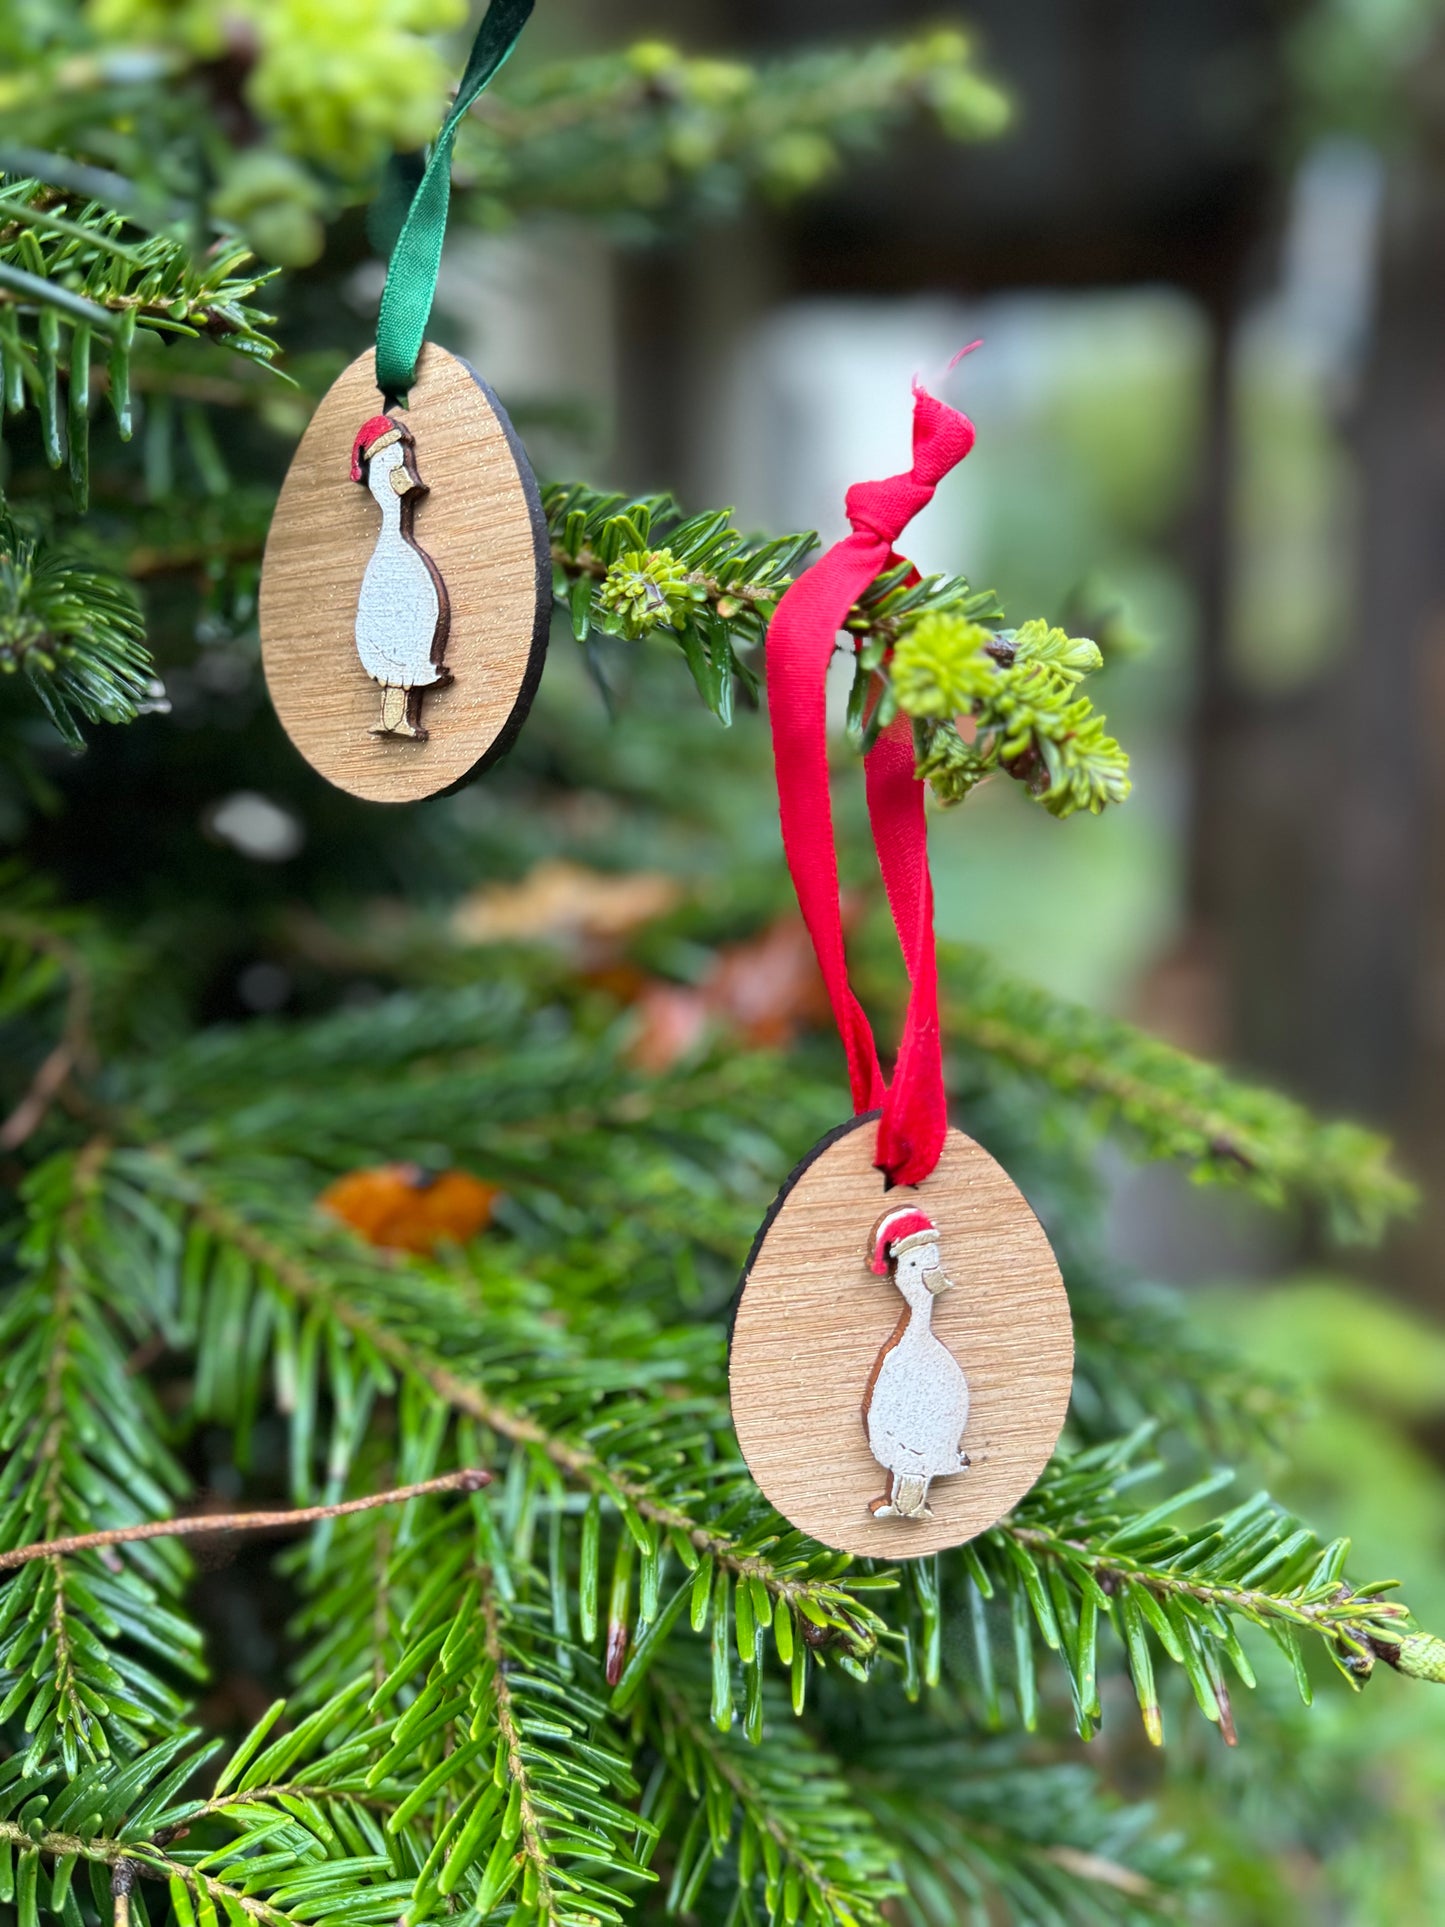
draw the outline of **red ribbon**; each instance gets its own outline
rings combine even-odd
[[[795,580],[778,605],[766,638],[767,683],[784,849],[798,901],[816,953],[846,1052],[855,1115],[882,1107],[875,1160],[890,1184],[917,1185],[936,1168],[948,1125],[939,1022],[932,883],[928,863],[923,784],[916,779],[911,724],[900,715],[882,732],[864,762],[872,834],[912,989],[891,1085],[883,1077],[871,1026],[848,981],[827,759],[825,677],[837,637],[851,608],[876,577],[899,562],[892,545],[975,441],[972,422],[914,384],[913,465],[906,474],[850,487],[844,504],[852,531]]]

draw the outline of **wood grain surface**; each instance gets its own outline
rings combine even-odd
[[[882,1174],[873,1166],[877,1117],[857,1119],[814,1150],[787,1182],[753,1250],[737,1309],[730,1358],[731,1407],[741,1449],[760,1488],[790,1521],[823,1543],[845,1551],[894,1559],[920,1556],[971,1538],[1001,1518],[1036,1482],[1052,1454],[1067,1411],[1073,1368],[1073,1336],[1067,1297],[1045,1232],[1003,1167],[961,1131],[950,1129],[938,1168],[921,1186],[885,1192]],[[936,1299],[932,1327],[968,1376],[970,1411],[963,1447],[973,1461],[969,1470],[933,1482],[930,1520],[873,1520],[867,1503],[883,1491],[886,1475],[868,1449],[860,1406],[874,1361],[905,1308],[896,1286],[868,1271],[869,1234],[886,1207],[911,1203],[926,1211],[939,1229],[941,1261],[954,1286]]]
[[[348,476],[352,440],[364,419],[381,411],[370,351],[351,364],[327,393],[301,440],[281,491],[266,546],[260,593],[260,624],[265,672],[275,709],[292,742],[322,776],[353,795],[385,802],[414,801],[448,789],[505,750],[523,719],[541,672],[550,607],[550,550],[535,481],[499,404],[466,362],[429,342],[423,349],[407,409],[394,411],[415,436],[415,464],[429,492],[417,504],[413,532],[444,580],[451,611],[445,662],[453,680],[426,693],[426,741],[371,734],[381,692],[362,667],[354,637],[361,580],[379,535],[376,503]]]

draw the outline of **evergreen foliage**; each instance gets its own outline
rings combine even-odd
[[[865,745],[900,711],[914,718],[919,770],[943,802],[959,802],[984,778],[1002,768],[1060,817],[1128,797],[1127,758],[1076,686],[1103,662],[1098,648],[1035,619],[1016,631],[985,627],[1003,616],[995,597],[958,577],[920,578],[906,563],[876,580],[845,624],[857,640],[858,660],[849,717]],[[676,639],[700,694],[720,720],[731,722],[738,689],[748,701],[758,696],[758,675],[743,653],[761,643],[778,600],[817,551],[812,533],[753,540],[738,534],[726,509],[688,517],[665,495],[629,500],[576,485],[554,485],[545,492],[559,602],[565,600],[577,641],[587,648],[595,630],[635,640],[663,632]],[[973,723],[972,741],[959,734],[962,717]],[[606,690],[600,661],[588,658]]]
[[[638,1067],[637,952],[599,972],[525,944],[478,953],[428,933],[357,961],[341,940],[314,965],[305,1014],[219,1025],[194,986],[184,921],[123,907],[82,914],[16,867],[0,924],[0,1170],[10,1188],[0,1330],[0,1905],[6,1920],[283,1927],[423,1921],[613,1923],[632,1917],[856,1927],[978,1919],[1138,1923],[1174,1919],[1207,1874],[1195,1851],[1070,1744],[1101,1731],[1268,1727],[1271,1683],[1445,1677],[1443,1648],[1376,1579],[1261,1492],[1213,1511],[1240,1461],[1286,1422],[1280,1392],[1099,1256],[1097,1146],[1184,1163],[1202,1184],[1238,1184],[1342,1237],[1375,1237],[1410,1198],[1378,1141],[1002,976],[981,952],[944,958],[951,1078],[971,1126],[1028,1186],[1057,1246],[1076,1313],[1080,1373],[1064,1445],[1029,1499],[974,1545],[895,1569],[818,1547],[768,1509],[744,1468],[726,1415],[726,1318],[739,1260],[778,1178],[838,1115],[837,1064],[821,1040],[781,1052],[715,1036],[661,1071]],[[263,30],[239,102],[266,138],[253,150],[210,127],[225,10],[106,3],[5,30],[23,67],[0,247],[0,333],[13,409],[0,554],[0,651],[64,743],[159,703],[142,637],[173,661],[249,634],[269,475],[260,447],[278,389],[245,371],[275,347],[235,228],[308,259],[306,228],[372,188],[384,152],[414,140],[446,68],[411,27],[451,24],[447,6],[242,8]],[[519,74],[475,115],[460,161],[464,201],[490,218],[547,208],[611,217],[706,211],[755,186],[805,187],[912,106],[968,138],[999,124],[1000,100],[953,35],[747,70],[651,48]],[[1061,817],[1126,796],[1125,757],[1080,689],[1100,652],[1037,618],[1010,629],[990,592],[898,569],[853,611],[857,745],[899,711],[913,718],[921,770],[950,802],[1001,770]],[[644,684],[670,642],[722,721],[757,698],[758,642],[815,538],[743,536],[726,515],[557,482],[545,494],[560,601],[603,687],[620,650]],[[395,1162],[485,1179],[504,1199],[482,1237],[417,1257],[375,1248],[317,1204],[332,1179]],[[273,1558],[239,1532],[141,1534],[220,1496],[314,1514]],[[56,807],[82,780],[28,707],[3,741],[7,764]],[[405,54],[389,117],[366,123],[363,82]],[[217,922],[278,940],[254,902],[216,904]],[[91,356],[102,342],[114,426],[91,419]],[[91,427],[99,451],[93,513],[79,521]],[[377,831],[347,816],[371,888]],[[875,1003],[898,994],[862,942]],[[129,389],[144,433],[127,450]]]
[[[26,1187],[31,1227],[7,1324],[14,1544],[166,1514],[180,1484],[144,1376],[124,1372],[125,1345],[186,1361],[176,1433],[223,1425],[243,1469],[278,1422],[298,1504],[411,1483],[452,1465],[492,1467],[494,1489],[336,1520],[286,1557],[298,1593],[296,1686],[282,1737],[242,1744],[233,1792],[131,1814],[118,1839],[98,1823],[81,1857],[165,1874],[177,1911],[259,1895],[269,1921],[304,1919],[343,1891],[367,1919],[402,1909],[419,1920],[450,1896],[483,1914],[512,1895],[543,1916],[614,1918],[664,1851],[668,1903],[692,1911],[707,1894],[791,1918],[869,1921],[908,1866],[876,1819],[890,1798],[854,1759],[832,1764],[788,1719],[847,1681],[930,1701],[944,1678],[944,1628],[962,1618],[973,1652],[954,1690],[967,1724],[1035,1726],[1060,1683],[1086,1736],[1101,1718],[1101,1681],[1126,1666],[1152,1738],[1162,1737],[1156,1668],[1181,1667],[1206,1717],[1234,1733],[1226,1668],[1253,1682],[1241,1625],[1267,1630],[1306,1694],[1305,1640],[1358,1683],[1379,1659],[1424,1678],[1441,1676],[1440,1650],[1379,1587],[1346,1580],[1343,1544],[1324,1546],[1261,1495],[1217,1519],[1179,1529],[1227,1473],[1150,1502],[1133,1489],[1159,1470],[1139,1435],[1066,1454],[1006,1523],[962,1551],[889,1573],[812,1546],[761,1503],[730,1438],[719,1325],[676,1322],[676,1277],[694,1276],[701,1309],[718,1303],[770,1172],[823,1120],[829,1094],[773,1058],[727,1054],[658,1084],[627,1074],[608,1026],[582,1006],[559,1031],[554,1004],[530,1015],[521,970],[510,982],[413,996],[307,1025],[252,1025],[108,1068],[87,1142],[42,1161]],[[26,1761],[123,1762],[181,1707],[170,1677],[196,1638],[174,1615],[190,1562],[155,1540],[110,1572],[100,1551],[30,1561],[7,1589],[9,1710],[29,1739]],[[445,1263],[384,1260],[315,1212],[326,1176],[395,1154],[456,1158],[508,1187],[514,1228]],[[37,1810],[42,1852],[65,1857],[62,1818]],[[972,1840],[968,1810],[932,1818]],[[997,1852],[986,1827],[973,1846],[986,1867]]]
[[[314,262],[324,245],[325,221],[373,193],[380,161],[422,147],[440,122],[454,70],[439,48],[417,33],[456,27],[465,10],[454,0],[368,0],[364,18],[301,0],[196,0],[179,15],[148,0],[55,0],[42,26],[39,10],[23,9],[1,29],[0,49],[16,72],[7,101],[7,133],[20,171],[34,171],[35,149],[52,161],[44,178],[68,182],[111,206],[119,189],[130,213],[175,215],[199,208],[247,240],[268,261],[295,267]],[[516,68],[470,114],[458,145],[457,184],[475,220],[491,228],[534,212],[579,214],[634,237],[684,219],[728,214],[754,191],[780,201],[817,187],[896,128],[921,115],[953,140],[990,139],[1006,127],[1011,109],[1005,93],[981,71],[969,37],[952,27],[861,47],[780,56],[759,64],[692,56],[658,40],[617,53]],[[400,219],[404,167],[385,188],[377,215],[384,227]],[[70,156],[82,148],[108,165],[77,168]]]
[[[483,98],[460,150],[460,167],[487,217],[558,208],[626,224],[724,212],[754,190],[779,200],[815,188],[910,115],[924,114],[955,140],[987,139],[1003,131],[1011,112],[1005,94],[979,72],[969,37],[950,26],[910,39],[784,56],[759,64],[690,57],[664,42],[644,42],[618,54],[548,66]]]
[[[275,343],[262,331],[268,319],[249,300],[267,276],[239,271],[251,260],[250,250],[236,241],[216,245],[200,260],[184,236],[161,233],[122,239],[129,215],[79,190],[0,174],[0,353],[5,411],[12,416],[33,405],[38,414],[46,459],[55,469],[67,462],[77,508],[88,504],[92,354],[105,351],[105,388],[123,440],[132,435],[132,363],[138,330],[170,338],[206,339],[264,362],[275,354]]]
[[[1097,1128],[1146,1157],[1178,1161],[1200,1182],[1241,1186],[1270,1207],[1290,1207],[1322,1225],[1331,1241],[1372,1243],[1415,1204],[1414,1188],[1391,1164],[1387,1142],[1378,1134],[1348,1122],[1323,1122],[1278,1092],[1246,1083],[1124,1024],[1005,976],[981,950],[955,947],[945,958],[942,975],[948,1036],[1049,1085],[1082,1106]]]
[[[144,646],[144,623],[137,598],[127,582],[92,566],[80,555],[23,530],[13,519],[0,513],[0,670],[7,674],[23,672],[46,715],[71,749],[84,747],[80,722],[129,722],[152,691],[151,660]]]

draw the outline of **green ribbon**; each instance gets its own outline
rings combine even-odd
[[[460,123],[485,87],[508,58],[533,10],[534,0],[493,0],[480,23],[454,104],[437,137],[392,251],[378,317],[375,365],[377,385],[388,401],[405,397],[413,381],[435,295],[450,200],[452,152]]]

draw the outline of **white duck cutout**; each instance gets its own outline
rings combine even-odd
[[[885,1494],[869,1504],[875,1519],[930,1519],[933,1515],[927,1500],[932,1479],[965,1471],[971,1463],[961,1446],[969,1415],[969,1387],[958,1361],[931,1329],[934,1299],[951,1285],[941,1268],[938,1231],[929,1217],[916,1207],[900,1207],[884,1215],[873,1234],[870,1268],[875,1275],[892,1277],[907,1307],[872,1368],[862,1402],[863,1420],[871,1453],[889,1474]]]
[[[378,415],[365,422],[353,440],[350,479],[367,487],[381,512],[381,528],[362,580],[355,623],[355,641],[366,674],[382,686],[380,718],[370,734],[427,741],[420,717],[423,690],[452,680],[442,661],[449,627],[449,606],[444,582],[432,558],[417,543],[411,531],[416,502],[427,490],[415,468],[414,439],[408,427],[390,416]]]

